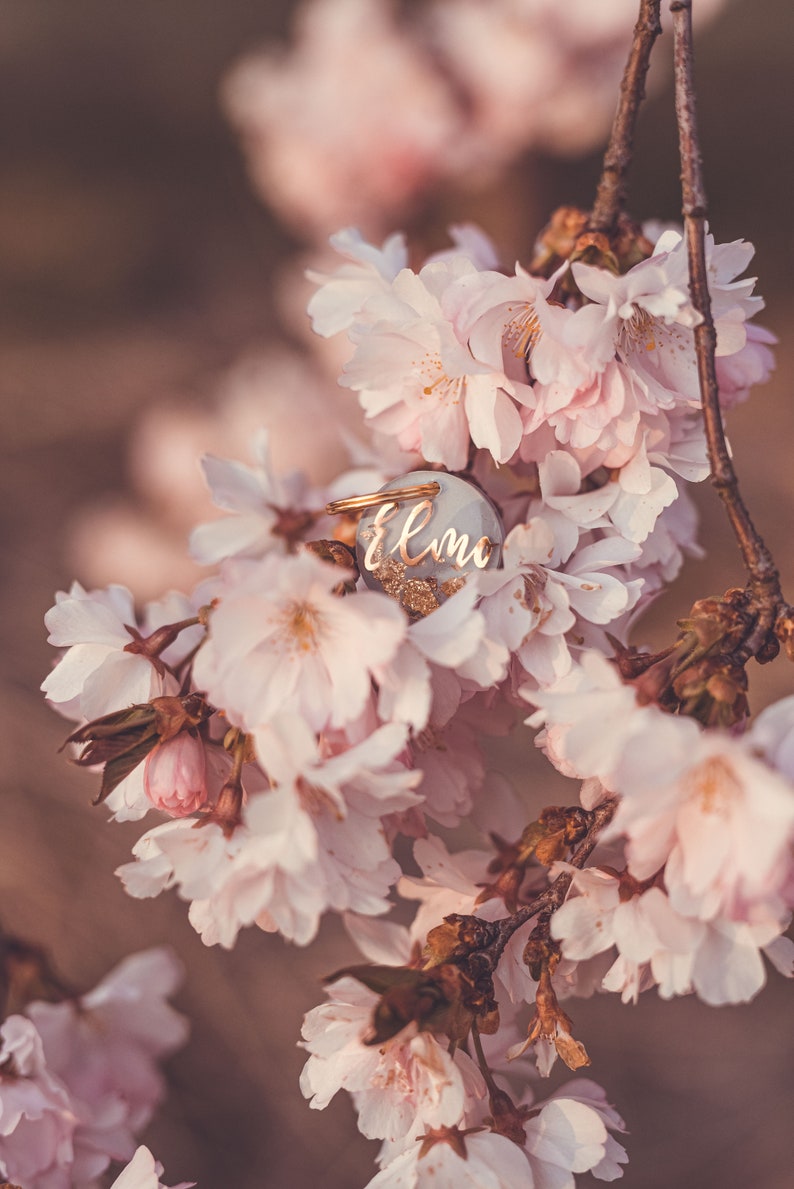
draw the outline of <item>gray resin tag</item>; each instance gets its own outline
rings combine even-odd
[[[397,599],[411,615],[426,616],[465,583],[467,575],[500,566],[504,534],[498,513],[488,498],[474,485],[456,476],[440,472],[422,470],[399,476],[380,489],[383,493],[435,481],[441,488],[436,496],[385,502],[364,512],[357,529],[356,552],[361,575],[368,588],[383,591]]]

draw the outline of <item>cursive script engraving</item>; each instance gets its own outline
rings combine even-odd
[[[434,538],[427,546],[413,557],[409,551],[410,542],[427,526],[432,517],[434,508],[433,501],[425,499],[412,507],[402,526],[398,540],[389,550],[389,554],[397,553],[406,566],[418,566],[430,556],[434,561],[451,563],[458,569],[462,569],[471,562],[480,570],[487,567],[494,546],[487,536],[483,536],[470,548],[468,533],[460,533],[453,527],[446,529],[439,538]],[[395,517],[400,509],[398,503],[390,502],[380,506],[374,519],[371,539],[365,554],[364,567],[371,572],[376,570],[383,556],[383,544],[387,526]]]

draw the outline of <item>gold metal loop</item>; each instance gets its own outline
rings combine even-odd
[[[326,514],[333,515],[361,510],[388,503],[397,503],[413,499],[432,498],[439,494],[441,487],[437,481],[420,484],[362,495],[349,497],[333,501],[326,505]]]

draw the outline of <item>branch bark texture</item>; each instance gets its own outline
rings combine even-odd
[[[634,31],[632,46],[622,79],[619,99],[588,229],[609,235],[614,230],[618,217],[624,210],[626,198],[626,180],[632,159],[633,142],[639,108],[645,95],[645,86],[652,48],[657,37],[661,33],[660,12],[661,0],[641,0],[639,16]]]
[[[761,645],[774,624],[778,609],[782,603],[779,575],[771,555],[753,522],[740,492],[737,478],[727,446],[719,400],[719,391],[715,365],[716,333],[711,309],[705,246],[707,207],[697,123],[693,65],[692,0],[672,0],[674,36],[675,98],[681,161],[682,205],[689,262],[690,290],[693,306],[701,316],[701,323],[694,329],[695,346],[712,483],[722,500],[738,543],[749,578],[748,586],[758,610],[758,626],[749,644],[748,656]]]

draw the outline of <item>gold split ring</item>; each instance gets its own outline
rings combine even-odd
[[[433,498],[439,494],[442,486],[436,481],[362,495],[349,497],[333,501],[326,505],[326,512],[330,515],[357,511],[388,503],[396,503],[426,497]]]

